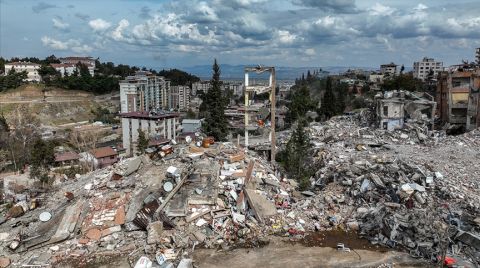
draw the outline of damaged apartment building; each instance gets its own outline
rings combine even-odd
[[[461,129],[469,131],[480,126],[480,102],[479,98],[480,80],[480,68],[474,64],[464,64],[451,67],[449,71],[443,72],[438,76],[437,94],[436,95],[438,105],[439,105],[437,113],[442,122],[448,124],[450,129]]]
[[[122,123],[123,139],[123,146],[126,150],[126,155],[131,155],[135,153],[139,136],[139,130],[143,130],[150,142],[156,144],[160,141],[175,139],[177,131],[180,127],[178,118],[179,114],[166,111],[169,105],[170,81],[149,72],[136,72],[135,76],[130,76],[120,82],[120,93],[121,111],[120,115]]]
[[[425,93],[426,96],[422,96],[406,91],[389,91],[382,94],[378,94],[376,97],[376,112],[378,127],[390,131],[397,129],[403,128],[404,124],[408,122],[413,122],[433,126],[434,120],[434,115],[436,108],[436,102],[432,100],[428,100],[434,98]]]

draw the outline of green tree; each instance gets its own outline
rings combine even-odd
[[[284,167],[288,174],[299,182],[300,189],[303,190],[309,187],[309,179],[313,172],[309,165],[307,160],[308,156],[308,152],[311,148],[310,142],[310,138],[308,134],[305,130],[305,126],[307,125],[307,121],[302,118],[297,121],[296,127],[294,130],[288,142],[287,143],[284,155],[286,161],[283,161]]]
[[[148,148],[148,142],[149,142],[147,138],[146,134],[143,130],[139,129],[138,128],[138,133],[139,135],[137,145],[137,150],[142,154],[144,154],[146,149]]]
[[[47,182],[49,178],[48,176],[50,167],[54,164],[55,159],[54,152],[54,146],[53,142],[47,142],[39,138],[34,142],[31,152],[30,163],[31,161],[30,177],[33,179],[38,179],[42,182]]]
[[[212,87],[207,93],[203,95],[203,100],[204,104],[203,108],[205,111],[205,119],[202,125],[203,130],[206,135],[212,136],[218,141],[224,141],[228,133],[228,123],[227,119],[225,115],[225,111],[227,104],[227,100],[223,95],[221,90],[220,73],[220,68],[215,58],[212,70],[213,68],[213,73],[211,83]]]
[[[316,109],[317,103],[311,96],[308,87],[305,85],[301,85],[300,88],[292,90],[291,101],[287,105],[288,110],[286,116],[286,122],[288,126],[294,123],[297,119],[305,117],[308,111],[313,111]]]
[[[185,118],[190,119],[194,119],[196,118],[196,114],[190,107],[189,110],[188,110]]]
[[[320,118],[327,120],[331,118],[333,116],[338,113],[338,108],[336,108],[336,101],[332,88],[332,80],[329,76],[327,79],[326,91],[321,101],[321,106],[318,112]]]

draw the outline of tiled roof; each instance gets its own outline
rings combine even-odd
[[[36,66],[40,66],[40,64],[29,62],[8,62],[10,63],[5,63],[5,65],[21,65]]]
[[[66,161],[77,160],[80,158],[78,154],[74,152],[63,152],[65,153],[61,153],[55,154],[55,162],[61,162]]]
[[[98,148],[94,149],[91,151],[95,158],[102,158],[110,156],[117,155],[117,152],[113,149],[110,147],[100,147],[102,148]]]

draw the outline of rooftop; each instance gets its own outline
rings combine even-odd
[[[121,112],[120,117],[125,118],[147,119],[148,120],[164,119],[173,118],[178,118],[180,114],[176,113],[160,112],[153,113],[155,112],[130,112],[128,113],[122,113]]]
[[[117,155],[117,152],[113,149],[111,147],[107,146],[108,147],[102,147],[94,149],[90,152],[94,155],[94,157],[98,159],[98,158],[102,158],[110,156]]]
[[[75,64],[71,63],[63,63],[57,64],[53,63],[50,65],[54,68],[65,67],[75,67]]]
[[[182,121],[182,125],[183,123],[192,124],[196,124],[201,123],[201,120],[199,119],[183,119]]]
[[[5,65],[23,65],[36,66],[40,66],[40,64],[29,62],[8,62],[10,63],[5,63]]]
[[[77,160],[81,157],[76,153],[74,152],[63,152],[65,153],[61,153],[55,154],[55,162],[61,162],[66,161]]]

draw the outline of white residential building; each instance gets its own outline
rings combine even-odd
[[[168,93],[170,90],[170,81],[163,78],[144,71],[139,71],[134,76],[130,76],[120,82],[120,93],[121,113],[151,111],[155,111],[169,108],[168,107]]]
[[[392,62],[393,63],[388,64],[384,64],[380,66],[380,70],[381,74],[389,76],[393,76],[397,75],[397,65]]]
[[[187,86],[171,86],[169,94],[168,92],[168,97],[169,109],[171,109],[181,111],[187,111],[190,107],[190,88]]]
[[[433,73],[433,77],[437,77],[438,73],[444,70],[443,66],[443,62],[438,62],[431,58],[424,57],[421,62],[414,62],[414,64],[413,69],[414,67],[413,73],[414,77],[423,80],[425,80],[432,71]]]
[[[120,114],[122,125],[123,146],[127,155],[131,155],[136,151],[139,134],[138,131],[140,129],[145,132],[146,135],[149,140],[168,139],[168,140],[175,139],[179,130],[180,130],[179,115],[175,113],[133,112]]]
[[[17,72],[23,72],[23,71],[27,72],[27,77],[24,81],[35,82],[39,82],[41,81],[41,77],[38,72],[41,66],[42,65],[34,63],[28,62],[12,62],[10,63],[5,63],[5,75],[8,75],[9,71],[13,69]]]
[[[384,75],[382,74],[378,74],[374,73],[376,74],[370,74],[368,77],[368,81],[372,83],[379,84],[383,84]]]
[[[51,68],[52,66],[56,71],[60,72],[61,76],[63,77],[66,75],[70,76],[71,75],[77,70],[77,68],[75,64],[65,63],[61,63],[59,64],[51,64]]]
[[[195,96],[199,93],[197,92],[200,91],[204,93],[208,92],[211,86],[210,81],[199,81],[201,82],[196,82],[192,84],[192,95]]]
[[[68,64],[72,65],[72,64],[76,66],[79,63],[86,65],[88,69],[91,76],[93,77],[95,72],[96,62],[95,64],[95,59],[91,57],[64,57],[66,58],[61,58],[59,59],[62,64]]]
[[[229,82],[225,82],[223,86],[224,86],[224,90],[228,90],[232,91],[233,95],[236,96],[240,96],[244,95],[244,86],[242,82],[234,81],[227,81]]]

